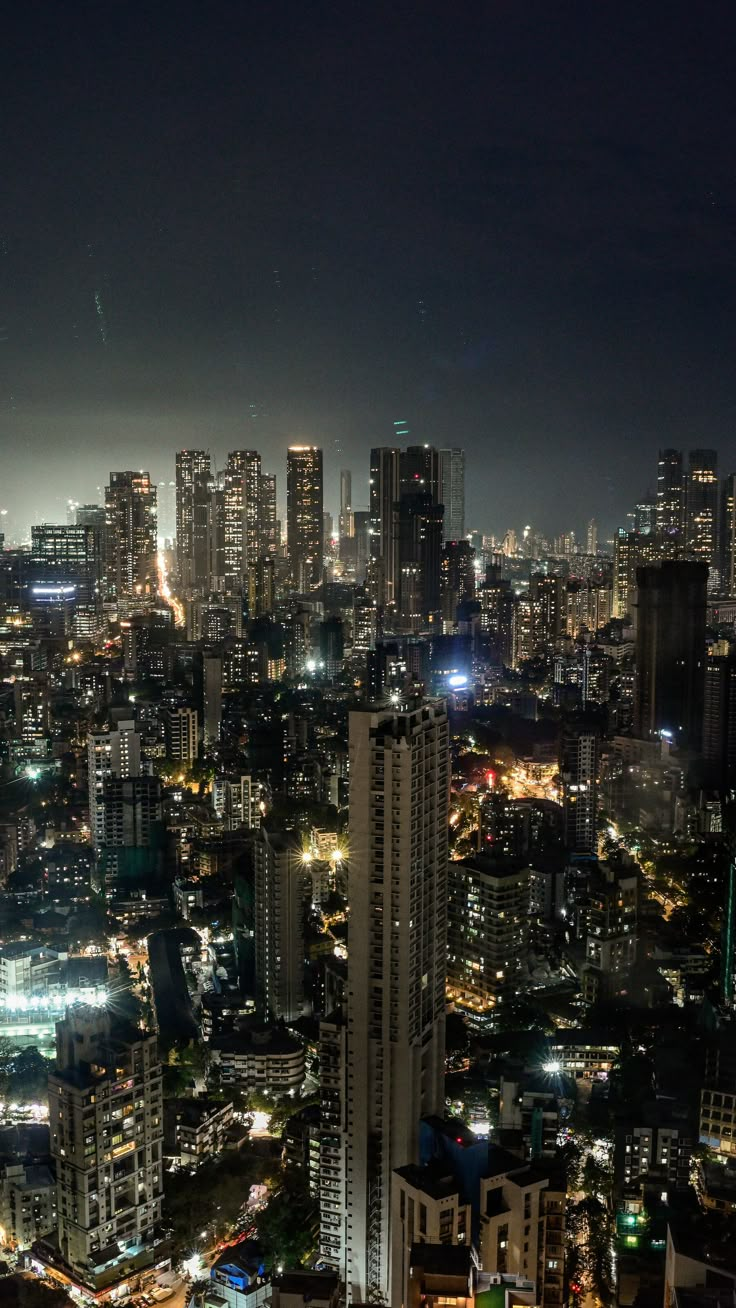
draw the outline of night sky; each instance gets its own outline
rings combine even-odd
[[[736,99],[736,20],[732,4],[628,3],[312,3],[83,3],[58,1],[5,7],[0,50],[3,99],[0,192],[0,499],[20,528],[39,518],[62,520],[65,497],[94,499],[110,468],[148,467],[156,478],[171,478],[176,447],[208,444],[220,465],[228,448],[254,445],[279,475],[290,439],[324,446],[331,508],[340,465],[353,467],[355,504],[367,503],[368,447],[391,442],[393,420],[404,419],[418,442],[464,445],[468,455],[468,526],[497,532],[529,522],[547,531],[582,527],[592,513],[609,533],[654,480],[658,444],[719,447],[723,474],[736,470]]]

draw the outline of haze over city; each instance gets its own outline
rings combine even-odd
[[[646,489],[659,445],[716,446],[735,464],[734,329],[733,14],[700,14],[688,4],[634,6],[464,5],[218,5],[213,12],[187,2],[173,6],[16,5],[5,17],[2,58],[6,105],[0,257],[0,443],[15,455],[3,468],[1,499],[26,534],[32,520],[59,518],[66,497],[90,499],[112,465],[150,468],[154,480],[171,479],[176,448],[207,446],[221,458],[238,444],[256,445],[273,471],[281,471],[287,442],[304,439],[325,448],[328,503],[335,509],[339,465],[366,479],[368,448],[389,440],[394,419],[404,419],[417,441],[466,447],[470,468],[468,525],[498,534],[525,520],[550,533],[596,516],[609,537],[630,502]],[[577,523],[564,521],[543,490],[553,479],[586,504]]]

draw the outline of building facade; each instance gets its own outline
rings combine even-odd
[[[395,1168],[418,1161],[419,1122],[423,1115],[443,1112],[449,769],[449,733],[446,709],[443,704],[424,702],[401,711],[358,710],[350,714],[350,857],[348,877],[352,923],[347,1001],[346,1150],[346,1234],[344,1254],[345,1279],[351,1301],[362,1302],[375,1290],[387,1296],[390,1284],[391,1174]]]

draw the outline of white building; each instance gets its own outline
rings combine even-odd
[[[56,1200],[56,1182],[49,1168],[43,1165],[25,1165],[21,1163],[7,1163],[0,1171],[0,1227],[4,1233],[3,1243],[11,1243],[23,1249],[31,1246],[34,1241],[53,1232],[57,1223]]]
[[[300,1089],[305,1078],[305,1049],[303,1043],[294,1035],[278,1027],[269,1027],[264,1029],[241,1030],[233,1034],[215,1037],[211,1043],[212,1061],[220,1066],[222,1087],[236,1086],[248,1092],[255,1090],[271,1094],[280,1095]]]
[[[250,775],[244,774],[233,776],[217,776],[213,784],[213,807],[219,818],[224,819],[227,831],[233,831],[242,828],[259,828],[261,819],[260,802],[260,788]]]

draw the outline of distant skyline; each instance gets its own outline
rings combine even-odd
[[[283,483],[286,444],[304,440],[324,448],[327,505],[335,511],[339,468],[350,467],[362,503],[370,445],[390,442],[395,418],[406,420],[416,441],[467,449],[467,526],[498,534],[528,521],[548,535],[598,518],[604,540],[655,480],[658,446],[716,447],[724,474],[736,470],[736,177],[733,168],[736,14],[725,4],[704,12],[683,3],[615,6],[479,3],[409,6],[330,4],[98,6],[16,6],[6,15],[0,56],[5,104],[0,252],[0,502],[22,523],[57,517],[67,497],[89,498],[111,469],[146,466],[157,480],[172,477],[176,448],[208,445],[221,461],[229,448],[254,445]]]

